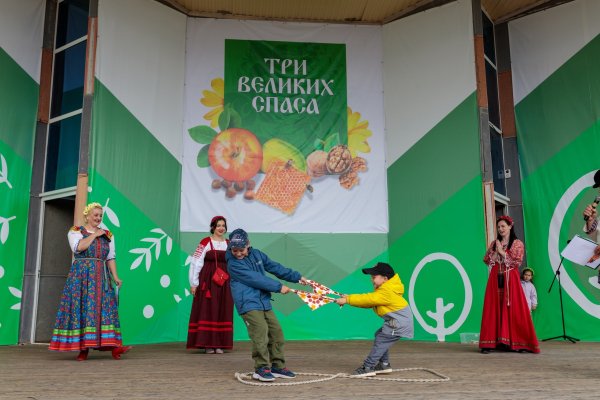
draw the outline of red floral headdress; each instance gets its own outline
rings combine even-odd
[[[512,226],[513,224],[513,219],[509,216],[504,215],[499,217],[498,216],[497,223],[501,221],[502,220],[504,220],[507,224]]]

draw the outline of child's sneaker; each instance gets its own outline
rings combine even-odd
[[[271,370],[272,375],[277,378],[295,378],[296,376],[297,375],[286,367],[282,368],[272,367]]]
[[[265,382],[270,382],[275,380],[275,377],[273,376],[269,367],[261,367],[257,369],[256,369],[252,377],[254,379]]]
[[[352,374],[354,376],[375,376],[376,374],[374,367],[367,367],[363,365],[355,370]]]
[[[378,374],[385,374],[393,372],[390,363],[387,363],[379,362],[374,368],[375,373]]]

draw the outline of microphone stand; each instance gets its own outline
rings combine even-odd
[[[573,336],[566,335],[565,323],[563,303],[562,292],[562,288],[560,275],[560,271],[564,258],[565,257],[561,257],[561,260],[555,274],[551,284],[548,290],[549,294],[555,282],[558,278],[559,296],[560,306],[562,322],[562,327],[563,333],[562,335],[544,339],[541,341],[547,341],[557,339],[561,339],[570,341],[571,343],[575,343],[581,339],[571,337]]]

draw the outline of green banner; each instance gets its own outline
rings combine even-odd
[[[224,115],[220,118],[239,119],[232,123],[236,127],[246,129],[255,134],[261,143],[265,144],[272,139],[276,139],[299,150],[304,158],[318,147],[322,148],[324,143],[347,144],[347,114],[346,53],[344,44],[309,43],[239,40],[225,40],[225,72]]]

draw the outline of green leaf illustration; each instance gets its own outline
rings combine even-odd
[[[189,134],[192,139],[196,142],[202,144],[209,144],[217,134],[215,130],[208,126],[200,125],[195,127],[188,129]]]
[[[324,148],[324,141],[320,139],[316,138],[314,142],[314,150],[323,150]]]
[[[222,112],[219,117],[219,128],[223,131],[229,128],[241,128],[241,117],[239,113],[233,109],[232,105],[227,105]]]
[[[206,145],[199,151],[197,158],[197,163],[198,167],[203,168],[209,167],[210,163],[209,162],[208,155],[208,151],[210,146]]]
[[[323,151],[327,152],[337,145],[340,144],[338,131],[336,132],[331,134],[326,138],[324,142],[324,146]]]
[[[242,120],[240,114],[235,110],[231,107],[230,110],[230,120],[228,128],[242,128]]]
[[[220,130],[222,131],[226,130],[229,126],[231,118],[231,116],[230,107],[226,106],[219,116],[219,118],[218,122]]]

